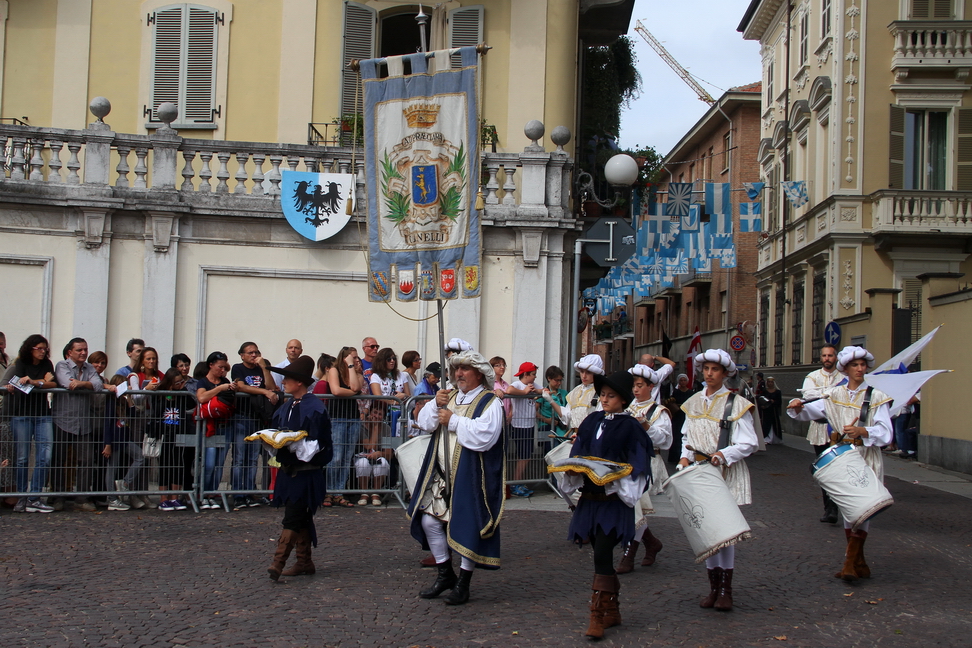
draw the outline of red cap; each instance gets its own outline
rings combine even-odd
[[[534,364],[530,362],[525,362],[520,365],[518,372],[513,375],[519,377],[526,373],[536,371],[538,370],[538,367]]]

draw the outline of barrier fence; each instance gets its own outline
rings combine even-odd
[[[241,509],[268,503],[276,470],[273,460],[258,442],[244,442],[246,436],[270,426],[268,415],[272,410],[254,396],[237,393],[233,415],[221,420],[196,419],[194,395],[186,391],[129,391],[119,398],[111,392],[34,390],[45,395],[50,408],[32,416],[0,416],[0,460],[9,459],[9,467],[0,469],[3,496],[22,498],[17,506],[40,512],[49,506],[56,510],[73,501],[73,507],[91,511],[102,505],[114,511],[153,506],[164,510]],[[326,469],[329,495],[343,494],[352,502],[377,496],[385,506],[393,500],[405,508],[410,485],[403,482],[394,450],[409,438],[423,433],[414,423],[416,409],[432,397],[425,395],[400,400],[389,397],[361,395],[352,400],[319,395],[331,415],[333,459]],[[508,484],[538,484],[548,480],[543,456],[550,448],[549,431],[537,425],[535,415],[531,427],[513,425],[527,421],[505,415],[502,439],[507,459]],[[516,401],[537,400],[530,396],[506,396],[511,408]]]

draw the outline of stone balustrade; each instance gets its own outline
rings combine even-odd
[[[911,232],[920,232],[927,233],[936,231],[968,234],[972,233],[972,192],[943,192],[925,191],[915,192],[893,191],[883,191],[875,194],[876,202],[873,212],[872,233]]]
[[[892,69],[896,74],[898,81],[907,76],[909,68],[923,68],[956,69],[956,75],[963,79],[968,76],[969,69],[972,65],[972,21],[895,21],[888,26],[894,39],[894,53],[892,59]]]

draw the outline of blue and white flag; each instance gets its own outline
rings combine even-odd
[[[342,174],[303,172],[284,170],[282,174],[280,200],[282,210],[288,222],[298,234],[313,241],[322,241],[335,235],[343,229],[351,218],[348,207],[348,201],[353,199],[355,188],[355,178],[353,174]]]
[[[679,253],[675,258],[666,260],[666,273],[670,275],[681,275],[688,274],[689,270],[689,264],[688,257],[681,253]]]
[[[717,259],[720,263],[721,268],[736,268],[736,253],[735,246],[730,247],[717,250],[713,250],[713,258]]]
[[[744,189],[745,189],[750,200],[756,200],[759,196],[763,189],[766,183],[760,182],[744,182],[743,185]]]
[[[745,202],[740,204],[740,232],[762,232],[761,202]]]
[[[733,234],[733,221],[731,212],[727,213],[716,213],[711,215],[707,230],[714,234],[720,235]]]
[[[705,209],[708,214],[732,214],[730,184],[728,183],[705,183]]]
[[[670,216],[682,217],[688,215],[689,209],[692,202],[692,192],[694,183],[669,183],[666,207],[666,213]]]
[[[807,203],[809,200],[805,181],[784,181],[780,183],[788,200],[793,207],[797,208]]]
[[[654,203],[654,209],[649,211],[647,220],[642,226],[645,230],[645,234],[643,238],[645,244],[642,250],[642,254],[648,253],[661,247],[666,239],[670,230],[671,222],[665,211],[665,205],[660,203]]]
[[[695,204],[696,205],[691,205],[687,213],[681,216],[680,223],[680,232],[683,233],[700,231],[700,220],[701,222],[699,205]]]
[[[479,177],[479,123],[476,97],[478,58],[475,46],[460,48],[461,67],[429,73],[426,53],[407,55],[412,74],[404,77],[396,67],[395,74],[380,79],[381,58],[360,61],[364,92],[365,173],[368,199],[369,275],[370,301],[389,301],[393,292],[403,301],[418,298],[425,300],[480,296],[481,292],[481,222],[474,203]]]

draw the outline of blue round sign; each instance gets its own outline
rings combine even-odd
[[[836,346],[840,344],[841,336],[841,327],[835,322],[830,320],[825,327],[824,334],[824,339],[827,344],[830,345]]]

